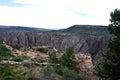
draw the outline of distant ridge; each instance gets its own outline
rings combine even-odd
[[[68,27],[70,28],[55,30],[50,29],[38,28],[29,27],[19,26],[0,26],[0,32],[42,32],[51,33],[57,35],[67,35],[78,36],[82,35],[83,36],[89,35],[104,36],[106,35],[107,36],[111,35],[109,34],[107,26],[97,25],[74,25],[72,26]]]
[[[85,36],[86,35],[91,35],[102,36],[102,35],[106,36],[104,35],[109,36],[110,35],[108,31],[108,30],[107,26],[97,25],[74,25],[66,29],[64,29],[53,31],[50,33],[59,34],[64,34],[75,35],[79,35],[77,36],[81,35]]]
[[[40,32],[51,31],[53,29],[49,29],[39,28],[28,27],[20,26],[6,26],[0,25],[0,32],[5,32],[10,31],[11,32],[15,31],[22,32]]]

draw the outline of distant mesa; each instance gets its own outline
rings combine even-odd
[[[8,26],[0,25],[0,32],[5,32],[10,31],[10,32],[14,31],[23,32],[38,32],[51,31],[53,29],[49,29],[39,28],[28,27],[20,26]]]

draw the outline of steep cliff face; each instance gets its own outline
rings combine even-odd
[[[27,47],[40,46],[47,46],[54,47],[61,52],[64,52],[67,48],[72,47],[76,53],[82,53],[86,54],[91,55],[94,60],[96,55],[98,53],[104,52],[107,48],[107,43],[108,39],[102,36],[91,36],[93,35],[87,36],[76,36],[64,35],[66,36],[61,35],[57,36],[52,34],[47,33],[27,32],[0,32],[0,40],[1,42],[4,41],[8,44],[17,44],[23,47]]]

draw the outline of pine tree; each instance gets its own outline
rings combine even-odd
[[[99,79],[106,80],[120,80],[120,11],[119,9],[115,9],[114,12],[111,12],[111,20],[110,18],[111,23],[108,28],[109,32],[112,34],[112,38],[110,40],[108,45],[109,49],[103,56],[103,61],[99,64],[96,66],[96,69],[95,74],[99,77],[101,78]]]
[[[50,54],[49,55],[50,59],[49,60],[50,63],[55,64],[59,64],[58,59],[56,53],[52,53]]]
[[[74,71],[76,70],[76,66],[77,64],[75,60],[75,56],[74,52],[72,48],[68,48],[65,54],[63,54],[63,55],[60,59],[60,65],[66,67],[71,70],[75,70]]]

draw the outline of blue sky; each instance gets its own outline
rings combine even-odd
[[[117,8],[120,9],[120,4],[119,6],[120,0],[0,0],[0,25],[7,25],[20,26],[37,27],[44,28],[57,29],[66,28],[76,24],[80,24],[95,25],[107,25],[111,22],[109,22],[110,16],[110,12]]]
[[[20,7],[25,6],[23,4],[15,3],[14,4],[14,0],[0,0],[0,5],[12,7]]]

